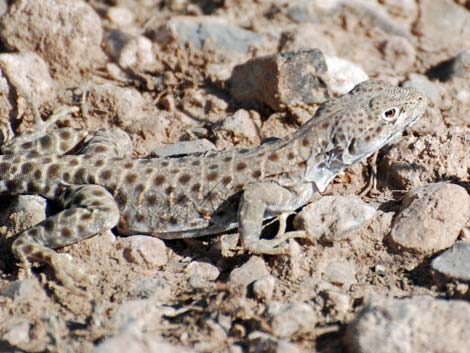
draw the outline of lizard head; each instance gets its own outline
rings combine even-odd
[[[413,88],[403,88],[376,81],[366,81],[357,85],[346,97],[357,104],[351,104],[351,110],[339,122],[343,127],[342,132],[332,131],[333,138],[342,149],[341,160],[346,166],[353,164],[377,151],[408,127],[415,123],[426,111],[428,101],[423,94]]]
[[[345,168],[369,156],[381,148],[405,129],[413,124],[425,113],[428,103],[424,95],[415,89],[398,87],[379,81],[365,81],[355,86],[349,93],[329,101],[321,105],[315,115],[306,125],[326,127],[323,132],[315,136],[320,136],[321,150],[312,151],[311,158],[307,161],[306,180],[314,181],[320,191],[324,190],[331,179]]]

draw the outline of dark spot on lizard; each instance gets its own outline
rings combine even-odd
[[[95,162],[95,167],[102,167],[105,163],[105,161],[101,159],[96,161]]]
[[[302,146],[306,147],[310,145],[309,140],[306,138],[305,137],[302,141]]]
[[[104,180],[109,180],[111,178],[112,174],[113,173],[109,170],[103,170],[100,174],[100,178]]]
[[[157,203],[157,197],[154,195],[148,195],[146,199],[148,204],[148,205],[153,206]]]
[[[224,157],[224,162],[229,162],[234,158],[231,156],[228,156]]]
[[[105,192],[103,190],[99,189],[96,189],[92,191],[92,195],[96,196],[97,197],[103,197],[105,196]]]
[[[194,160],[192,163],[193,166],[199,166],[200,164],[200,160]]]
[[[71,135],[70,131],[66,130],[63,130],[59,132],[60,139],[61,138],[63,139],[66,140],[70,139]]]
[[[131,173],[126,175],[126,182],[129,184],[134,184],[136,181],[138,177],[137,176],[135,173]]]
[[[155,186],[159,186],[163,184],[164,183],[166,179],[164,175],[157,175],[154,179],[154,184]]]
[[[47,149],[51,147],[52,145],[52,138],[48,135],[44,136],[39,139],[39,142],[42,148]]]
[[[176,200],[175,198],[176,203],[181,205],[187,202],[188,201],[188,197],[183,193],[180,193],[176,198]]]
[[[189,174],[183,174],[181,177],[180,175],[179,182],[183,184],[187,184],[191,179],[191,175]]]
[[[252,176],[255,178],[259,178],[262,174],[261,170],[255,170],[254,172],[253,170]]]
[[[72,236],[72,232],[67,228],[63,228],[61,231],[61,233],[62,237],[66,238],[70,238]]]
[[[51,164],[48,169],[47,172],[47,176],[50,178],[57,178],[59,174],[60,168],[61,167],[57,164]]]
[[[207,180],[209,181],[213,181],[218,177],[218,173],[216,172],[212,172],[207,175]]]
[[[169,165],[169,161],[164,161],[161,163],[163,167],[167,167]]]
[[[279,156],[278,154],[274,152],[275,153],[270,154],[268,157],[269,160],[275,162],[273,161],[277,161],[279,160]]]
[[[295,158],[295,154],[293,152],[289,152],[287,155],[288,160],[291,160]]]
[[[239,162],[236,166],[236,170],[239,171],[243,171],[245,168],[246,170],[247,164],[244,162]]]
[[[191,191],[194,192],[199,192],[201,188],[201,184],[199,183],[194,184],[191,188]]]
[[[224,184],[225,186],[229,184],[232,180],[232,177],[230,176],[224,176],[222,179],[223,186]]]
[[[169,186],[165,189],[165,193],[168,195],[172,194],[175,189],[173,188],[175,187]]]

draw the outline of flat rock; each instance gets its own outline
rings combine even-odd
[[[173,343],[167,342],[161,337],[150,332],[141,332],[137,329],[127,329],[105,340],[92,350],[92,353],[106,353],[110,352],[119,353],[152,353],[156,352],[163,353],[187,353],[196,352],[191,349],[175,345]]]
[[[210,49],[227,54],[247,54],[249,50],[252,46],[258,45],[265,40],[264,36],[227,23],[224,19],[211,16],[194,18],[189,16],[179,16],[171,19],[164,25],[153,32],[152,35],[159,43],[164,44],[168,43],[171,38],[177,38],[182,44],[189,43],[193,49]]]
[[[274,336],[282,338],[288,338],[295,334],[302,332],[311,332],[314,330],[317,319],[314,311],[311,306],[306,303],[289,303],[287,304],[278,302],[274,302],[268,305],[266,314],[270,319]]]
[[[11,203],[4,209],[0,213],[0,222],[5,225],[16,233],[20,232],[37,224],[46,219],[46,208],[47,206],[46,199],[37,195],[18,195],[13,198]]]
[[[230,273],[229,278],[228,285],[238,288],[245,288],[256,280],[261,278],[269,274],[268,270],[264,261],[263,258],[256,256],[251,256],[249,260],[244,264],[237,268],[236,268]]]
[[[12,3],[7,12],[0,20],[0,38],[7,47],[21,51],[34,51],[42,57],[50,66],[52,70],[63,73],[69,77],[72,73],[74,78],[79,77],[80,72],[91,70],[104,62],[105,56],[101,49],[102,31],[100,18],[90,5],[80,0],[55,0],[33,1],[22,0]]]
[[[394,353],[398,352],[429,353],[463,353],[468,352],[470,331],[470,304],[466,302],[457,300],[442,300],[421,296],[404,299],[376,299],[366,306],[349,325],[347,329],[346,338],[349,350],[354,353]]]
[[[327,66],[322,53],[317,49],[282,53],[274,55],[255,58],[235,67],[229,82],[229,90],[231,95],[241,103],[247,106],[265,105],[276,111],[283,109],[290,105],[302,103],[308,104],[315,103],[321,103],[329,98],[327,83]]]
[[[461,241],[459,241],[441,254],[432,261],[431,266],[434,270],[450,278],[466,281],[470,281],[470,243]]]
[[[299,230],[305,230],[315,239],[323,238],[330,241],[338,240],[347,238],[353,231],[361,227],[375,215],[376,211],[374,207],[368,205],[358,197],[350,196],[323,196],[318,200],[304,207],[300,213],[294,218],[294,227]]]
[[[330,283],[348,290],[351,286],[357,282],[356,277],[356,270],[354,264],[346,260],[340,259],[323,262],[318,266],[324,280]]]
[[[464,188],[457,185],[441,182],[442,183],[429,184],[413,190],[406,194],[403,203],[403,209],[394,221],[390,234],[390,238],[393,244],[400,248],[427,254],[436,252],[450,247],[456,240],[461,230],[465,225],[470,215],[470,197]]]

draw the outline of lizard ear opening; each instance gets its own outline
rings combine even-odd
[[[391,107],[393,108],[389,108],[384,111],[381,116],[383,120],[387,121],[388,122],[395,122],[397,119],[399,115],[399,109],[395,107]]]

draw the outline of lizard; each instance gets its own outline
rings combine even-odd
[[[128,135],[121,130],[98,131],[88,139],[86,132],[69,128],[47,131],[56,119],[36,122],[36,126],[2,145],[0,160],[0,195],[38,194],[47,199],[59,201],[62,210],[16,235],[11,246],[13,253],[30,277],[31,262],[45,263],[52,267],[56,277],[65,287],[74,288],[73,280],[78,273],[70,260],[54,250],[116,227],[120,235],[147,234],[164,239],[191,238],[220,233],[238,227],[242,248],[251,253],[275,255],[288,253],[288,239],[300,236],[297,232],[280,231],[274,239],[265,239],[260,236],[264,220],[294,211],[306,204],[314,193],[323,192],[332,179],[346,168],[366,158],[381,148],[422,116],[426,110],[428,102],[424,95],[412,88],[401,88],[379,81],[368,80],[358,84],[348,93],[321,104],[312,118],[291,135],[253,148],[212,151],[175,158],[132,158],[128,152],[131,145]]]

